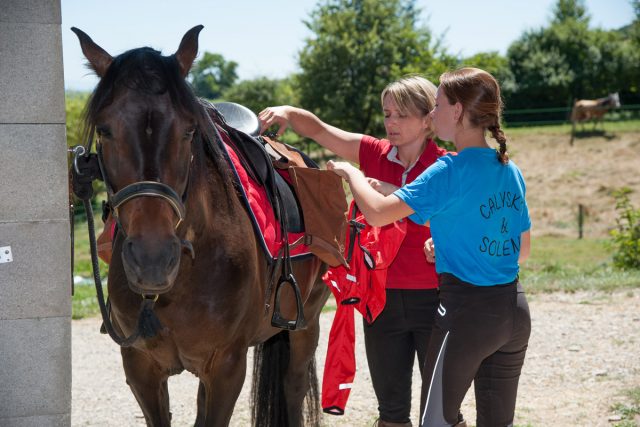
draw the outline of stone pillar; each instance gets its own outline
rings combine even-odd
[[[70,426],[71,386],[71,303],[70,240],[67,202],[68,196],[66,161],[64,88],[63,78],[60,0],[1,0],[0,15],[0,425],[4,427],[43,426]]]

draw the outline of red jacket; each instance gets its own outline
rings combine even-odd
[[[356,368],[355,357],[355,336],[354,309],[358,310],[368,323],[372,323],[383,310],[386,300],[386,279],[388,267],[395,258],[406,234],[407,219],[381,227],[371,227],[360,213],[351,220],[345,246],[352,256],[348,259],[349,268],[342,266],[330,268],[323,278],[333,293],[337,304],[337,308],[329,337],[329,341],[323,376],[322,393],[322,403],[323,411],[331,414],[342,415],[347,402]],[[349,219],[354,217],[355,202],[351,204]]]

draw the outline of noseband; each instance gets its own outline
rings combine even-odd
[[[114,192],[103,164],[102,145],[98,140],[96,144],[96,148],[98,163],[107,192],[108,201],[113,213],[114,218],[119,224],[119,208],[127,202],[138,197],[156,197],[168,202],[171,207],[178,218],[175,228],[179,226],[184,219],[185,213],[184,201],[186,198],[188,184],[182,197],[180,197],[174,189],[164,183],[153,181],[139,181],[128,185],[117,192]]]
[[[178,217],[178,221],[175,227],[177,228],[184,219],[185,207],[177,193],[173,189],[167,185],[159,182],[149,181],[140,181],[131,184],[125,187],[110,197],[110,204],[116,219],[119,215],[118,210],[120,206],[135,198],[142,197],[155,197],[160,198],[169,203]]]

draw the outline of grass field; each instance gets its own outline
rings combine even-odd
[[[640,271],[623,271],[612,268],[612,251],[606,244],[617,217],[611,191],[624,186],[632,189],[631,201],[636,208],[640,208],[640,121],[605,122],[603,131],[578,133],[573,145],[569,145],[570,125],[506,129],[512,159],[520,166],[527,181],[527,198],[532,218],[532,256],[521,266],[521,279],[529,293],[588,290],[611,291],[617,289],[640,286]],[[75,275],[92,278],[86,223],[76,224]],[[98,314],[94,286],[76,285],[73,301],[73,313],[74,319]],[[585,238],[578,240],[577,207],[581,203],[587,212],[583,228]],[[96,217],[96,231],[102,230],[102,223]],[[103,276],[107,273],[106,265],[101,262],[101,272]]]

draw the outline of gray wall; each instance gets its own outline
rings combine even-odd
[[[71,399],[71,327],[69,229],[67,202],[68,198],[66,163],[64,91],[62,59],[60,0],[0,0],[0,247],[11,246],[12,262],[0,263],[0,426],[69,426]]]

